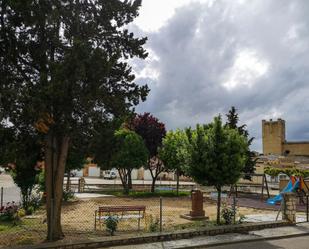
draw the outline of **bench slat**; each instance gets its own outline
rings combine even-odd
[[[115,212],[132,211],[145,211],[146,209],[146,207],[144,206],[100,206],[98,210],[100,212]]]

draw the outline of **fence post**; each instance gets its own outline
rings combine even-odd
[[[309,201],[308,203],[309,199],[309,197],[307,194],[306,197],[306,220],[308,223],[309,219]]]
[[[0,207],[4,206],[3,205],[3,187],[1,187],[1,194]]]
[[[236,224],[236,214],[237,210],[236,209],[236,198],[237,197],[233,196],[233,204],[232,208],[233,212],[233,224]]]
[[[162,197],[160,197],[160,232],[162,232]]]

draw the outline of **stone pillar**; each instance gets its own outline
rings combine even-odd
[[[283,194],[283,199],[284,203],[283,204],[282,219],[285,220],[290,221],[288,222],[295,223],[296,221],[296,203],[297,201],[296,194],[291,192],[288,192]]]
[[[78,182],[78,192],[80,193],[84,192],[85,180],[83,177],[81,177]]]
[[[184,214],[180,215],[180,217],[185,219],[192,220],[200,220],[209,219],[207,218],[209,217],[205,216],[205,212],[203,209],[203,193],[199,190],[193,190],[191,195],[192,203],[192,209],[189,214]]]
[[[190,216],[195,217],[201,217],[205,216],[205,211],[203,209],[203,193],[199,190],[196,190],[192,191],[192,211],[190,211]]]

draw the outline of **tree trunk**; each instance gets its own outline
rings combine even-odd
[[[70,191],[70,175],[71,171],[69,170],[68,172],[66,186],[66,191]]]
[[[221,204],[221,186],[217,187],[216,187],[218,195],[217,198],[217,224],[220,224],[220,220]]]
[[[177,197],[179,194],[179,170],[176,170],[176,174],[177,180],[176,178],[177,184],[176,189]]]
[[[69,137],[65,136],[61,137],[56,136],[51,130],[46,136],[45,161],[45,173],[46,195],[47,228],[48,231],[47,238],[48,241],[53,241],[61,239],[65,236],[62,231],[61,222],[61,208],[63,192],[63,180],[64,176],[65,168],[69,146]]]
[[[151,192],[154,193],[155,191],[155,187],[156,177],[153,177],[152,179]]]
[[[121,169],[119,168],[118,170],[121,181],[123,186],[124,194],[128,195],[127,194],[129,193],[128,182],[128,174],[126,170],[125,169]]]
[[[128,172],[128,189],[131,190],[132,190],[132,169],[129,169]]]

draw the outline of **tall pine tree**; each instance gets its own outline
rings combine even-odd
[[[243,173],[245,174],[245,178],[247,179],[251,179],[250,175],[248,174],[251,174],[255,172],[255,166],[256,162],[255,155],[250,149],[250,144],[251,146],[253,139],[254,141],[254,137],[249,137],[249,131],[248,133],[247,128],[246,124],[245,124],[238,126],[239,120],[237,110],[233,105],[226,115],[227,119],[226,126],[232,129],[234,129],[238,131],[240,135],[244,136],[246,138],[248,146],[248,149],[246,153],[247,158],[246,161],[245,165],[243,169]]]
[[[0,97],[1,121],[8,121],[12,126],[17,128],[23,125],[32,125],[44,138],[45,177],[46,181],[47,202],[46,206],[48,230],[48,240],[55,240],[60,239],[64,236],[61,225],[61,206],[63,186],[63,178],[69,149],[72,143],[72,138],[78,130],[81,142],[98,123],[123,115],[141,100],[145,100],[149,90],[146,86],[135,85],[132,69],[128,64],[128,60],[134,57],[145,59],[147,54],[143,47],[147,38],[136,38],[133,33],[129,32],[127,26],[138,14],[141,0],[104,0],[92,1],[44,0],[40,1],[34,0],[25,1],[14,0],[0,2]]]

